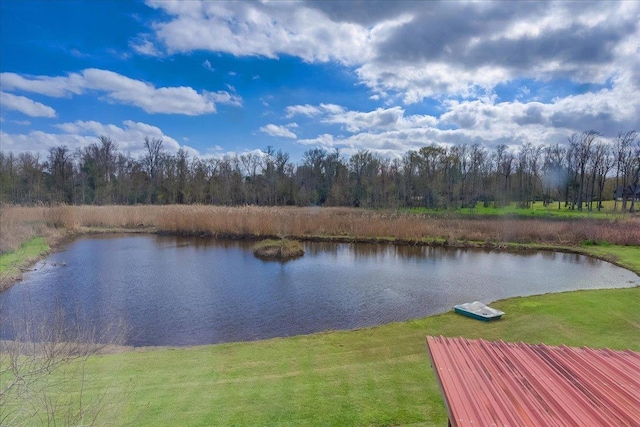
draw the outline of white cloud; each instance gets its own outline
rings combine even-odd
[[[305,105],[299,105],[289,106],[285,108],[286,118],[290,118],[296,115],[300,115],[309,116],[309,117],[319,115],[321,112],[320,108],[307,104]]]
[[[28,152],[38,155],[42,158],[46,157],[49,149],[65,145],[72,150],[85,146],[96,141],[96,138],[85,136],[70,134],[53,134],[40,131],[31,131],[27,134],[10,134],[0,130],[0,138],[2,141],[2,150],[5,152],[11,152],[15,153]]]
[[[405,104],[417,103],[426,98],[473,97],[493,90],[497,85],[518,79],[545,80],[559,78],[586,83],[603,84],[622,70],[634,70],[635,63],[628,58],[638,57],[640,2],[517,2],[506,8],[502,2],[404,2],[378,3],[364,11],[359,3],[319,2],[225,2],[148,0],[147,4],[166,13],[170,20],[155,22],[152,27],[156,41],[170,52],[188,52],[199,50],[229,53],[238,56],[257,55],[275,59],[282,54],[296,56],[307,62],[333,61],[354,67],[357,76],[372,92],[372,100],[399,95]],[[640,71],[635,71],[636,80],[640,81]]]
[[[380,108],[370,112],[343,111],[337,112],[333,112],[322,120],[326,123],[335,124],[342,124],[350,132],[357,132],[364,129],[378,129],[393,128],[398,125],[405,111],[400,107],[393,107],[388,109],[382,109]]]
[[[287,126],[280,126],[273,124],[269,124],[260,128],[260,131],[267,134],[271,136],[288,138],[293,139],[297,138],[296,134],[289,130],[290,127],[296,127],[298,126],[294,123]]]
[[[209,60],[205,60],[202,65],[203,65],[204,68],[212,72],[216,71],[215,70],[212,65],[210,61]]]
[[[120,103],[137,106],[149,113],[175,113],[189,115],[198,115],[216,112],[215,101],[219,101],[218,94],[211,94],[205,91],[199,93],[190,87],[166,87],[156,88],[148,83],[126,77],[114,72],[95,69],[88,69],[83,71],[83,76],[88,88],[106,92],[108,99]]]
[[[18,111],[30,117],[47,117],[51,118],[56,116],[56,111],[52,108],[41,103],[32,100],[26,97],[11,94],[3,92],[0,92],[0,104],[7,109]]]
[[[571,134],[592,129],[602,133],[602,140],[611,140],[618,132],[637,129],[640,108],[634,97],[636,92],[629,90],[623,78],[622,81],[614,81],[613,88],[556,99],[548,103],[536,102],[496,102],[493,98],[447,101],[443,103],[444,113],[438,118],[427,115],[406,115],[400,107],[362,112],[345,110],[340,114],[333,115],[317,107],[320,117],[316,116],[321,122],[342,124],[352,134],[346,137],[338,137],[324,132],[317,137],[297,140],[299,144],[323,147],[327,149],[338,148],[346,155],[365,149],[385,157],[401,157],[409,151],[434,143],[447,145],[460,144],[480,144],[491,150],[502,143],[516,150],[523,142],[534,145],[564,143]]]
[[[157,88],[149,83],[133,79],[111,71],[98,69],[86,69],[79,73],[73,73],[66,77],[59,77],[37,76],[27,78],[13,73],[0,73],[0,81],[4,89],[26,91],[49,96],[59,97],[76,95],[92,91],[104,92],[106,99],[110,102],[136,106],[149,113],[181,114],[186,115],[202,115],[216,112],[216,104],[224,104],[238,106],[242,106],[242,98],[226,91],[211,92],[205,91],[199,92],[190,87],[163,87]]]
[[[98,137],[104,135],[111,137],[116,143],[119,151],[137,157],[145,153],[143,144],[145,137],[162,138],[164,142],[163,147],[167,152],[174,153],[181,148],[193,156],[199,155],[197,150],[185,145],[181,145],[173,138],[164,134],[160,128],[144,123],[127,120],[120,126],[112,124],[105,124],[95,121],[78,121],[70,123],[63,123],[55,126],[63,133],[49,133],[41,131],[32,131],[26,134],[10,134],[3,131],[1,135],[3,151],[16,153],[28,151],[46,158],[49,149],[65,145],[72,151],[79,149],[96,142]]]
[[[131,41],[129,45],[134,51],[141,55],[157,57],[162,55],[162,54],[151,41],[147,40],[146,36],[136,39],[135,41]]]
[[[280,2],[209,2],[205,1],[175,2],[150,0],[146,3],[153,8],[161,9],[171,17],[169,21],[155,22],[153,26],[157,40],[163,44],[169,52],[189,52],[195,50],[204,50],[229,53],[238,56],[251,56],[255,55],[274,58],[281,54],[297,56],[308,62],[323,62],[334,60],[347,64],[361,61],[365,56],[370,55],[370,38],[373,30],[361,25],[349,22],[335,22],[318,10],[302,6],[298,3]]]
[[[12,91],[17,90],[40,94],[53,97],[70,97],[73,95],[78,95],[83,92],[84,84],[84,80],[82,76],[78,74],[71,74],[66,77],[32,76],[26,78],[18,74],[9,72],[4,72],[0,74],[0,85],[3,90]]]
[[[230,93],[226,91],[219,91],[217,92],[204,92],[214,103],[227,105],[238,106],[238,107],[242,106],[242,98],[234,93]],[[230,87],[231,90],[236,90],[232,87]]]
[[[315,138],[307,139],[301,139],[296,142],[303,145],[316,146],[321,147],[326,149],[330,149],[334,148],[337,144],[335,140],[333,135],[329,134],[322,134]]]
[[[56,127],[68,134],[73,134],[97,137],[103,135],[107,135],[116,141],[120,150],[124,152],[134,152],[143,151],[143,143],[145,137],[158,138],[162,138],[164,142],[163,146],[167,151],[174,152],[180,148],[180,144],[174,139],[164,134],[161,129],[155,126],[140,122],[136,122],[129,120],[125,120],[122,127],[112,124],[105,124],[95,121],[78,121],[56,125]]]
[[[309,117],[318,117],[320,122],[328,124],[336,124],[341,125],[347,131],[353,133],[364,131],[370,132],[383,130],[402,129],[424,126],[434,126],[438,123],[435,117],[427,115],[418,115],[404,116],[405,110],[401,107],[397,106],[385,109],[381,108],[367,112],[348,110],[342,106],[334,104],[321,104],[318,106],[307,105],[297,105],[286,107],[286,117],[289,118],[297,114]]]

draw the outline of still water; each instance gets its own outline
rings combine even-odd
[[[581,289],[639,286],[640,279],[637,275],[608,263],[578,255],[546,252],[504,253],[475,250],[365,244],[305,243],[305,257],[283,263],[257,259],[252,255],[251,242],[150,235],[85,236],[70,243],[37,265],[22,281],[0,295],[0,338],[12,336],[12,319],[24,317],[25,312],[44,317],[60,312],[70,324],[80,319],[83,324],[100,329],[121,322],[128,326],[126,344],[135,346],[190,345],[252,340],[310,333],[334,329],[351,329],[422,317],[447,311],[457,303],[479,300],[486,303],[508,297]]]

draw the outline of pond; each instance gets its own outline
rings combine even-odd
[[[252,340],[372,326],[445,312],[455,304],[477,300],[487,303],[509,297],[571,290],[638,286],[640,278],[635,274],[606,262],[575,254],[544,252],[508,253],[479,250],[387,245],[306,242],[304,257],[284,263],[257,259],[251,252],[252,242],[151,235],[102,235],[82,237],[68,244],[35,266],[22,281],[0,295],[0,338],[10,338],[14,332],[15,319],[60,314],[67,325],[76,322],[98,330],[120,323],[127,324],[126,344],[137,346],[178,346]]]

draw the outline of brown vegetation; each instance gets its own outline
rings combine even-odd
[[[253,250],[254,253],[257,257],[271,259],[285,260],[299,257],[304,255],[304,250],[300,242],[294,240],[282,239],[276,240],[272,239],[268,239],[259,242],[254,245]]]
[[[578,245],[588,242],[622,245],[640,245],[640,218],[593,219],[583,218],[555,220],[494,217],[429,216],[393,211],[376,211],[347,208],[304,208],[282,207],[227,207],[192,205],[172,205],[168,206],[83,206],[41,207],[4,207],[0,212],[0,221],[2,225],[2,238],[0,249],[5,253],[22,240],[25,233],[39,234],[44,226],[48,230],[61,228],[77,232],[86,227],[99,228],[140,229],[163,233],[243,238],[294,237],[298,239],[313,238],[356,240],[391,240],[404,243],[459,244],[466,242],[565,245]],[[24,227],[32,231],[25,232]]]

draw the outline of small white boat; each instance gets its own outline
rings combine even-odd
[[[478,320],[487,321],[500,319],[505,313],[499,310],[490,307],[478,301],[474,301],[474,302],[456,305],[454,307],[455,312]]]

